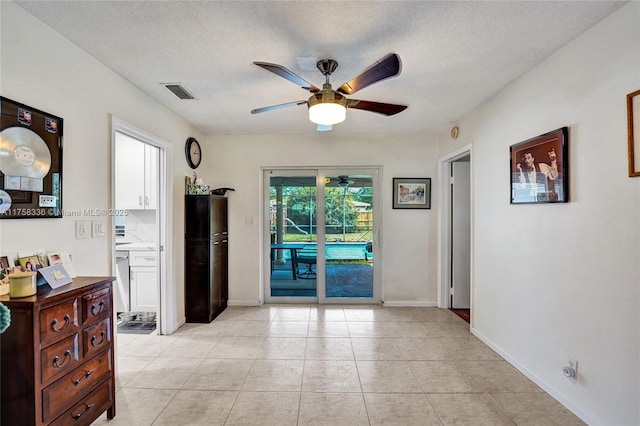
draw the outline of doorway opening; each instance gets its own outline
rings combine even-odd
[[[166,266],[164,249],[166,238],[166,151],[167,143],[114,117],[112,125],[113,141],[113,193],[114,219],[113,224],[114,240],[114,266],[116,279],[114,294],[114,309],[118,319],[116,329],[118,334],[138,334],[163,333],[162,297],[166,274]]]
[[[265,250],[269,258],[265,263],[265,298],[266,302],[317,303],[379,303],[380,294],[375,264],[379,265],[378,247],[375,238],[379,223],[376,192],[378,183],[378,170],[357,168],[345,169],[325,169],[306,169],[264,170],[265,229],[269,232],[264,236]]]
[[[468,145],[440,159],[439,166],[442,200],[440,204],[439,249],[439,270],[438,307],[449,309],[472,325],[472,306],[473,302],[472,281],[472,184],[471,179],[472,165],[471,146]]]

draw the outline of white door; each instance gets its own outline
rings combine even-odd
[[[451,208],[452,217],[451,254],[451,278],[451,307],[457,309],[470,309],[470,183],[470,161],[458,161],[452,163]]]

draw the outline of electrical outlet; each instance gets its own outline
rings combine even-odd
[[[87,238],[88,228],[88,222],[84,220],[77,220],[75,223],[75,231],[76,239],[85,239]]]
[[[578,363],[575,359],[569,358],[565,366],[563,366],[562,371],[564,376],[570,379],[577,380],[577,373]]]

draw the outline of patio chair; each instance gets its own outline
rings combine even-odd
[[[316,265],[317,251],[316,247],[305,247],[298,250],[297,255],[298,270],[300,270],[300,264],[306,265],[306,269],[301,273],[298,274],[298,277],[302,279],[316,279],[316,273],[313,267]]]

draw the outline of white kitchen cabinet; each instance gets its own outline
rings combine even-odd
[[[115,178],[116,208],[125,210],[156,209],[157,203],[157,193],[158,149],[121,133],[116,133]]]
[[[157,207],[157,195],[158,183],[157,179],[158,173],[158,162],[159,152],[156,147],[145,144],[145,173],[144,180],[145,184],[144,195],[145,209],[155,210]]]
[[[139,250],[139,251],[129,251],[130,275],[130,291],[131,311],[153,312],[157,311],[158,280],[157,267],[157,257],[155,251]]]

